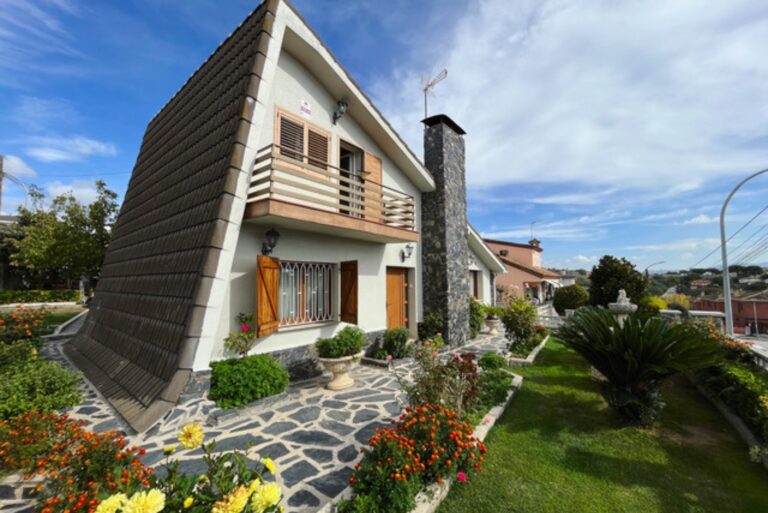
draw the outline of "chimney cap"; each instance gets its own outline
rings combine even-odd
[[[422,121],[426,126],[430,127],[435,125],[441,123],[448,125],[453,131],[460,135],[465,135],[466,133],[459,125],[448,116],[444,114],[437,114],[426,118]]]

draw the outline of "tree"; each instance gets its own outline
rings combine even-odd
[[[82,277],[92,277],[98,275],[111,235],[111,228],[117,213],[116,193],[108,189],[103,181],[96,181],[97,197],[93,203],[85,206],[70,194],[64,194],[53,198],[50,209],[44,209],[44,194],[37,189],[32,190],[33,210],[19,208],[19,225],[22,234],[21,238],[12,240],[11,265],[21,269],[31,285],[46,286],[61,280],[71,287]]]
[[[624,258],[618,259],[609,255],[604,255],[598,265],[593,268],[590,276],[591,284],[589,294],[590,304],[597,306],[606,306],[610,303],[615,302],[621,289],[625,290],[629,298],[638,301],[645,295],[647,284],[645,277],[637,270],[633,264]]]
[[[564,315],[566,309],[576,309],[587,304],[589,300],[589,297],[586,291],[578,284],[574,284],[556,289],[553,300],[553,305],[559,315]]]

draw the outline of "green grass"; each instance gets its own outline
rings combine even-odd
[[[62,324],[81,312],[84,309],[79,308],[75,310],[55,310],[49,314],[47,320],[47,324],[51,326],[56,325],[60,325]]]
[[[488,452],[484,472],[464,484],[456,483],[437,513],[577,513],[615,513],[768,512],[768,471],[748,460],[747,447],[715,409],[683,377],[665,385],[664,396],[667,403],[659,421],[651,428],[641,429],[624,425],[609,409],[599,393],[598,385],[590,379],[588,366],[580,355],[551,340],[533,367],[513,369],[525,377],[523,386],[487,438]]]

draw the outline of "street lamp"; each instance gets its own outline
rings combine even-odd
[[[727,197],[722,207],[720,215],[720,227],[721,243],[722,263],[723,277],[724,303],[726,318],[726,334],[733,335],[734,331],[730,284],[729,267],[727,253],[727,243],[725,231],[725,215],[727,207],[731,199],[734,195],[745,183],[758,176],[763,174],[768,173],[768,169],[764,169],[749,176],[741,181],[730,193]]]
[[[647,266],[644,271],[644,276],[645,274],[646,279],[649,279],[649,274],[648,269],[652,268],[651,267],[665,263],[665,261],[657,261],[659,262],[655,262]]]

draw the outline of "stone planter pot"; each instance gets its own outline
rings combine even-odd
[[[326,386],[327,389],[335,391],[342,390],[350,387],[354,384],[354,380],[349,375],[350,371],[359,365],[361,359],[365,352],[362,351],[354,355],[337,358],[325,358],[319,357],[318,361],[323,365],[325,369],[333,374],[333,378]]]
[[[489,335],[494,335],[494,336],[499,334],[498,329],[501,324],[501,320],[497,318],[488,318],[484,321],[486,325],[489,330]]]

